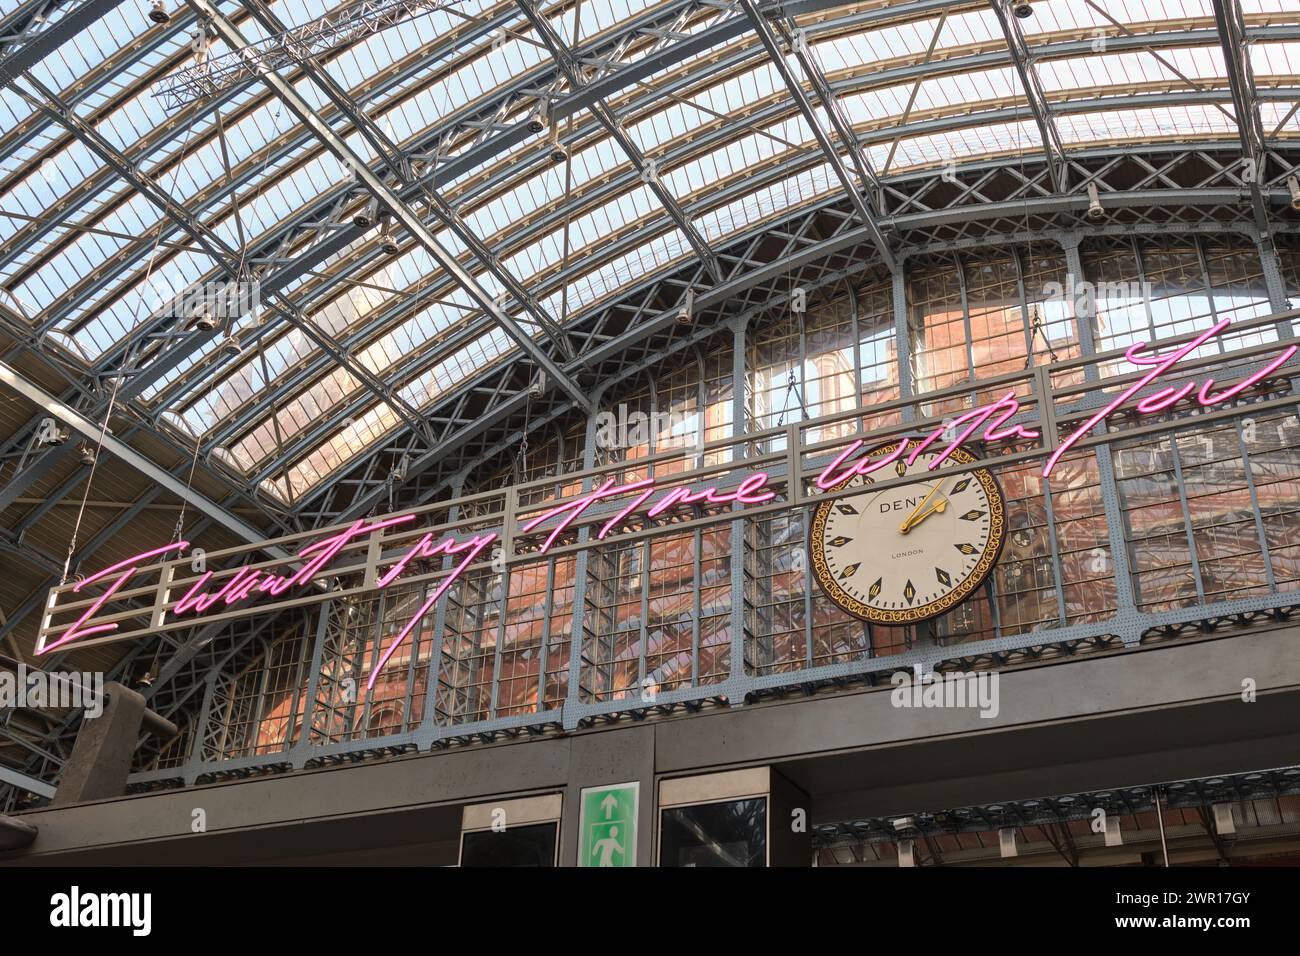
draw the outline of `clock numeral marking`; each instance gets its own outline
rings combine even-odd
[[[968,555],[973,555],[977,554],[979,549],[969,543],[961,543],[954,546],[962,553]]]
[[[855,573],[860,566],[860,563],[856,563],[846,566],[840,574],[840,578],[844,579]]]
[[[970,478],[962,478],[951,490],[950,494],[958,494],[967,488],[970,483]]]
[[[907,474],[907,464],[901,460],[895,464],[895,469],[896,473],[900,478]]]
[[[883,578],[878,578],[871,586],[868,591],[868,600],[875,600],[880,594],[883,582]]]
[[[935,570],[936,576],[938,580],[943,586],[947,587],[951,586],[951,576],[945,571],[936,567]]]
[[[843,535],[840,535],[828,542],[828,546],[838,548],[850,543],[853,539]]]
[[[839,503],[834,506],[838,512],[844,515],[855,515],[859,514],[858,510],[850,504],[844,503]]]
[[[974,521],[984,516],[985,512],[977,509],[973,509],[959,517],[963,520]]]
[[[910,606],[913,602],[916,594],[916,591],[910,579],[906,583],[903,594]]]

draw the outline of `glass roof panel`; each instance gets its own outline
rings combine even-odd
[[[316,141],[298,133],[270,155],[266,145],[298,126],[260,82],[249,82],[224,107],[228,157],[239,175],[237,228],[211,109],[169,130],[152,82],[189,61],[187,28],[153,28],[142,4],[123,5],[38,64],[34,73],[51,87],[67,91],[127,43],[146,42],[77,98],[77,112],[196,213],[233,249],[242,235],[274,240],[293,218],[349,178]],[[158,295],[144,280],[157,231],[166,237],[149,278],[182,286],[218,267],[148,201],[135,195],[86,148],[46,121],[0,141],[15,144],[0,169],[15,180],[0,198],[0,241],[31,236],[22,247],[0,251],[0,278],[27,315],[56,323],[91,360],[123,341]],[[982,2],[900,22],[895,8],[867,5],[826,9],[804,18],[814,58],[838,89],[845,116],[863,133],[869,159],[890,174],[949,161],[1042,152],[1039,134],[1013,66],[989,59],[1006,48],[997,16]],[[542,161],[544,135],[530,135],[441,190],[512,274],[543,297],[547,312],[572,314],[692,254],[689,244],[613,140],[580,111],[561,128],[584,130],[568,166]],[[747,51],[724,70],[687,72],[718,51],[699,52],[611,95],[649,105],[625,114],[627,132],[710,242],[718,243],[774,215],[835,194],[840,186],[751,31],[726,44]],[[1212,0],[1035,0],[1033,17],[1017,22],[1035,48],[1094,35],[1165,34],[1155,48],[1036,58],[1035,68],[1066,146],[1182,138],[1232,141],[1236,133],[1219,44],[1195,46],[1174,31],[1214,29]],[[449,0],[448,6],[365,36],[321,62],[393,139],[409,147],[476,102],[500,108],[478,137],[459,136],[460,151],[521,119],[520,81],[550,59],[513,1]],[[193,434],[231,438],[226,459],[241,470],[260,466],[346,401],[366,401],[367,413],[294,464],[288,487],[298,494],[401,422],[388,405],[360,398],[364,387],[297,330],[275,325],[258,348],[232,360],[211,341],[150,388]],[[434,342],[481,315],[420,247],[381,259],[373,232],[283,288],[326,336],[350,343],[350,358],[378,375],[394,377],[403,398],[421,408],[478,369],[513,352],[514,344],[495,327],[455,354],[435,361]],[[1295,136],[1300,129],[1288,91],[1300,64],[1300,41],[1251,42],[1266,136]],[[550,21],[566,42],[589,40],[653,9],[678,10],[677,0],[607,0],[563,7]],[[626,64],[737,12],[720,7],[651,44],[644,35],[618,53]],[[278,0],[273,8],[287,23],[304,24],[338,6],[330,0]],[[1291,0],[1241,0],[1247,19],[1274,24],[1297,14]],[[495,296],[502,285],[445,229],[437,238]],[[0,91],[0,122],[17,127],[31,107],[10,91]],[[314,84],[285,69],[303,98],[328,116],[333,108]],[[70,195],[64,221],[39,231],[31,222]],[[934,71],[900,83],[897,70],[913,70],[933,45]],[[980,56],[981,68],[952,72],[955,57]],[[1193,86],[1222,100],[1177,103]],[[254,41],[264,33],[239,10],[241,32]],[[274,389],[280,402],[249,412],[250,402]],[[342,123],[334,124],[364,156],[370,147]],[[127,252],[102,280],[86,281],[112,257]],[[651,87],[671,81],[683,95],[655,95]],[[405,372],[414,355],[432,368]]]

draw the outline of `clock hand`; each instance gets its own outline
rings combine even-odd
[[[931,500],[938,493],[947,478],[941,478],[933,487],[912,513],[906,518],[900,528],[900,533],[905,534],[909,531],[912,526],[919,521],[923,510]]]
[[[927,510],[918,515],[914,519],[909,519],[908,530],[920,524],[925,518],[934,513],[942,513],[946,508],[948,502],[946,498],[938,501]]]

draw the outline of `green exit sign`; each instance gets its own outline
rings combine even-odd
[[[578,857],[578,867],[634,867],[636,863],[636,847],[639,789],[639,782],[582,789],[580,811],[580,841]]]

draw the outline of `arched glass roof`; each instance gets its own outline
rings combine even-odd
[[[311,31],[316,64],[340,86],[492,254],[488,263],[445,221],[425,216],[436,239],[530,336],[547,334],[500,277],[516,278],[557,325],[698,254],[699,242],[715,249],[751,228],[844,193],[842,168],[868,193],[898,178],[973,162],[1038,163],[1059,153],[1170,144],[1232,144],[1242,136],[1214,0],[1036,0],[1027,18],[1001,17],[990,2],[798,2],[759,6],[777,40],[802,49],[814,72],[804,91],[820,123],[830,121],[816,87],[822,83],[857,140],[870,183],[841,141],[829,155],[743,8],[710,0],[601,0],[535,5],[529,0],[435,0],[368,4],[396,22],[360,30],[356,4],[281,0],[266,6],[284,25]],[[216,39],[198,64],[190,36],[198,21],[184,4],[156,26],[142,0],[128,0],[75,33],[0,93],[0,301],[20,322],[90,369],[112,368],[131,347],[153,348],[144,328],[183,287],[226,275],[225,266],[43,104],[37,82],[213,235],[299,312],[307,328],[257,310],[238,319],[239,355],[209,336],[140,391],[137,399],[189,447],[196,442],[244,478],[289,504],[404,424],[403,408],[423,412],[479,370],[521,354],[512,337],[413,235],[394,228],[392,252],[378,229],[346,231],[370,199],[353,174],[246,64],[257,56],[284,56],[285,44],[240,4],[220,7],[250,44],[251,54]],[[1292,0],[1239,0],[1258,136],[1264,145],[1300,138],[1300,12]],[[278,73],[375,171],[384,157],[299,63],[281,58]],[[3,0],[5,21],[41,10],[48,31],[80,4]],[[576,82],[541,36],[529,12],[538,11],[580,64]],[[309,252],[332,237],[346,237],[319,259]],[[537,109],[548,111],[549,124],[527,125]],[[327,14],[336,32],[319,38]],[[621,138],[600,119],[615,116]]]

